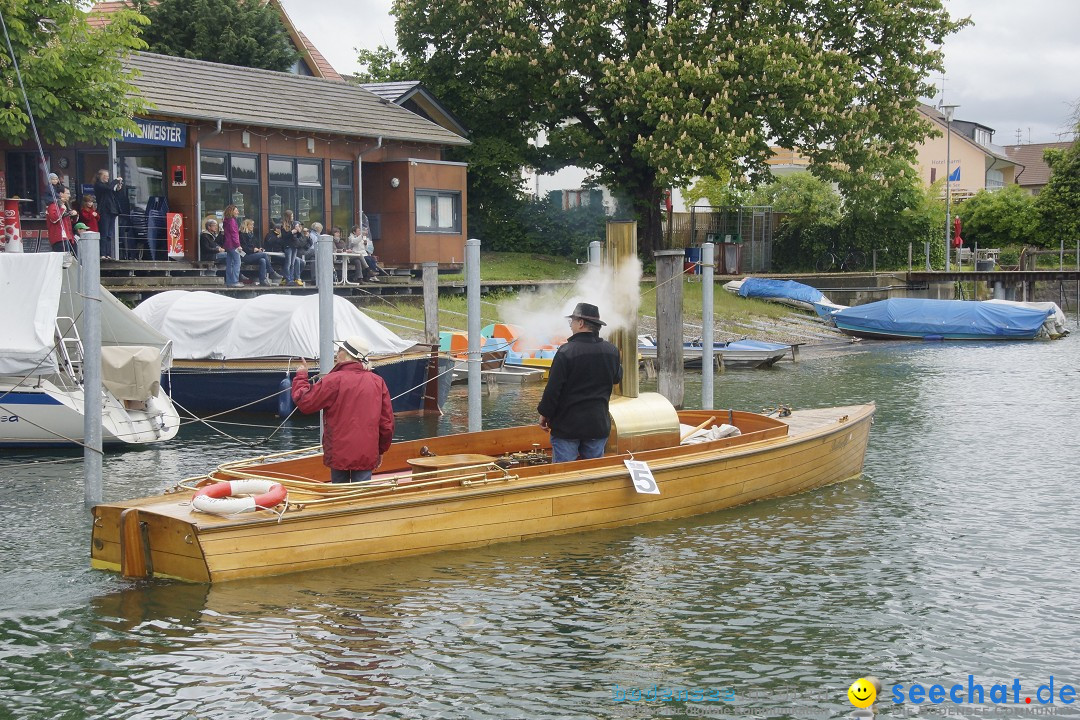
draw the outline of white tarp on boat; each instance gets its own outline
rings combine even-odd
[[[57,360],[53,354],[55,326],[62,285],[62,263],[65,255],[58,253],[37,253],[31,254],[1,253],[0,258],[0,355],[0,375],[49,375],[57,372]]]
[[[1044,328],[1047,334],[1053,339],[1070,333],[1066,327],[1066,317],[1058,305],[1054,302],[1014,301],[999,299],[992,299],[985,302],[1004,304],[1022,307],[1027,307],[1050,312],[1044,323]]]
[[[238,359],[280,357],[317,358],[319,353],[319,299],[317,295],[300,296],[269,294],[250,299],[238,299],[203,291],[167,291],[147,299],[133,310],[137,315],[172,339],[174,357],[178,359]],[[334,296],[334,339],[338,342],[357,335],[365,338],[371,351],[377,355],[401,353],[414,346],[413,342],[404,340],[369,317],[343,297]]]
[[[71,258],[63,253],[44,252],[20,254],[0,253],[0,306],[4,311],[0,324],[0,375],[51,375],[59,370],[54,352],[57,317],[72,318],[81,336],[85,336],[80,268],[74,261],[65,269],[63,263]],[[171,352],[169,340],[137,317],[131,310],[104,289],[100,288],[101,330],[102,346],[145,346],[154,348],[163,369],[171,366]],[[61,331],[68,332],[67,324],[62,324]]]

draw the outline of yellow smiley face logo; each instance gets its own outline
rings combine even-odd
[[[866,708],[873,704],[876,698],[876,690],[873,684],[865,678],[859,678],[848,688],[848,697],[853,706],[860,708]]]

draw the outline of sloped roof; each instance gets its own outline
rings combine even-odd
[[[954,139],[968,144],[988,155],[1010,163],[1016,163],[1006,153],[1004,148],[996,145],[990,146],[978,143],[973,139],[961,133],[957,133],[954,128],[953,135]],[[943,113],[931,106],[919,103],[916,108],[944,131],[949,126]],[[994,129],[972,122],[967,122],[990,130]],[[953,124],[958,122],[954,117]]]
[[[1042,187],[1048,183],[1051,172],[1050,168],[1043,159],[1043,154],[1046,149],[1056,149],[1067,150],[1073,146],[1073,142],[1056,142],[1054,143],[1042,143],[1007,146],[1005,151],[1013,161],[1024,166],[1024,170],[1016,177],[1016,183],[1026,187]]]
[[[360,86],[381,97],[392,102],[398,103],[409,95],[412,91],[420,86],[419,81],[402,81],[398,82],[360,83]]]
[[[281,17],[287,33],[296,49],[305,54],[310,62],[306,63],[315,76],[331,80],[344,81],[343,77],[338,73],[304,33],[299,30],[279,2],[273,1],[273,5]],[[96,28],[105,26],[109,23],[108,15],[123,9],[133,9],[130,0],[105,0],[97,3],[90,9],[87,20],[90,25]],[[272,0],[263,0],[263,2],[272,2]]]
[[[461,136],[468,136],[468,131],[452,112],[447,109],[418,81],[399,81],[395,82],[371,83],[359,83],[359,86],[390,102],[406,108]]]
[[[144,98],[153,105],[152,113],[165,117],[194,120],[221,120],[232,124],[359,137],[382,137],[386,139],[447,145],[466,145],[468,140],[353,84],[318,78],[147,53],[133,53],[125,62],[126,67],[139,71],[135,83]]]
[[[298,29],[296,31],[298,39],[302,42],[312,64],[314,64],[316,74],[326,79],[340,81],[344,81],[344,79],[332,66],[329,62],[318,50],[306,35]]]

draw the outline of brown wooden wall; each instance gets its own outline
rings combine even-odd
[[[323,160],[324,193],[326,216],[323,224],[330,225],[331,201],[330,169],[332,161],[352,162],[354,170],[361,153],[363,195],[354,186],[354,222],[358,221],[360,210],[380,218],[380,236],[376,238],[376,252],[384,264],[403,266],[432,261],[447,263],[462,260],[467,229],[465,214],[466,169],[463,165],[435,163],[443,156],[441,146],[385,141],[380,146],[374,138],[315,138],[314,153],[308,150],[308,135],[299,131],[255,128],[225,125],[218,134],[214,123],[188,123],[188,147],[166,149],[166,176],[163,183],[171,212],[181,212],[184,217],[186,255],[189,260],[196,260],[198,239],[205,218],[197,216],[197,180],[195,146],[201,137],[203,152],[214,151],[254,154],[260,155],[260,229],[269,228],[268,159],[270,155],[305,159],[319,158]],[[462,197],[462,231],[460,235],[416,234],[415,227],[414,188],[461,191]],[[55,172],[72,175],[73,191],[79,186],[75,178],[77,150],[103,151],[100,146],[78,145],[66,148],[47,148]],[[178,164],[187,168],[187,186],[173,186],[171,170]],[[4,169],[4,153],[7,149],[31,151],[30,144],[20,147],[0,143],[0,170]],[[44,227],[43,221],[26,217],[24,227]],[[60,156],[69,159],[69,169],[62,171],[56,168]],[[243,132],[246,128],[251,140],[248,146],[243,145]],[[391,177],[399,177],[399,187],[390,188]]]

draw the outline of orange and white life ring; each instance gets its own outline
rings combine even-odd
[[[287,499],[287,490],[282,484],[268,480],[252,479],[240,479],[212,484],[199,489],[192,498],[192,507],[203,512],[222,515],[228,515],[275,507]]]

